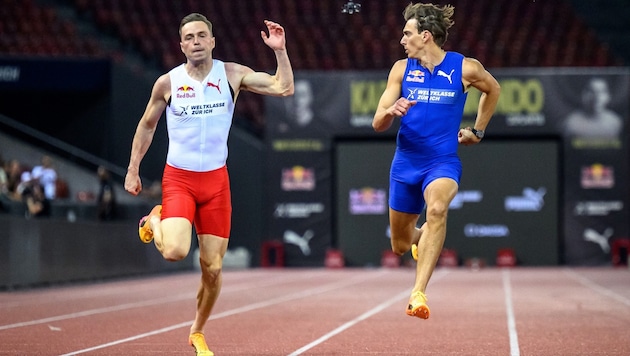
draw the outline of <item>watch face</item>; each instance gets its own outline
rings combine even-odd
[[[474,130],[474,134],[480,139],[482,139],[484,136],[485,132],[482,130]]]

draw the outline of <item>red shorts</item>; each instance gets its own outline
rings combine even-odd
[[[231,226],[231,220],[232,206],[228,172],[226,166],[212,171],[204,172],[194,172],[173,167],[167,164],[165,167],[162,182],[162,208],[161,219],[173,217],[183,217],[193,223],[197,234],[210,234],[225,238],[229,237]]]

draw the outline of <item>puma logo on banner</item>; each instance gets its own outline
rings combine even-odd
[[[299,247],[303,254],[306,256],[310,255],[311,251],[309,244],[309,241],[314,237],[314,233],[312,230],[308,230],[301,236],[295,232],[287,229],[284,233],[283,239],[285,243],[293,244]]]
[[[593,242],[599,245],[603,252],[606,253],[610,252],[610,248],[609,239],[613,234],[613,228],[607,228],[604,232],[600,234],[600,233],[593,229],[587,228],[584,232],[583,236],[585,241]]]

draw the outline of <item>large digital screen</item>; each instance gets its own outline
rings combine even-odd
[[[462,264],[469,259],[483,260],[487,265],[494,265],[499,249],[510,248],[514,250],[519,265],[538,266],[555,265],[559,263],[560,226],[559,207],[560,144],[555,139],[527,140],[494,140],[488,139],[477,145],[465,147],[461,145],[459,152],[463,167],[463,174],[458,193],[449,208],[449,212],[445,248],[454,250]],[[335,147],[336,240],[346,259],[347,265],[362,266],[379,264],[383,251],[389,248],[388,228],[389,224],[387,203],[389,182],[389,169],[395,146],[394,141],[353,141],[338,143]],[[420,224],[425,220],[424,213],[420,218]]]

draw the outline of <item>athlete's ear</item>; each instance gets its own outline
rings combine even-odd
[[[432,33],[428,30],[424,30],[423,33],[423,40],[426,41],[430,38],[431,35],[432,37]]]

